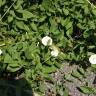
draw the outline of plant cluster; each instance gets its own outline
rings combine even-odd
[[[27,81],[29,81],[33,89],[41,91],[40,89],[45,87],[40,87],[44,85],[41,83],[51,79],[50,74],[51,73],[55,72],[57,69],[61,67],[62,63],[64,60],[73,61],[81,63],[84,63],[80,65],[86,66],[86,62],[88,66],[89,56],[95,53],[96,47],[96,9],[90,5],[87,1],[88,0],[15,0],[17,1],[11,0],[0,0],[0,50],[0,73],[1,75],[3,71],[5,71],[13,73],[18,71],[22,69],[23,67],[24,71],[24,75]],[[14,2],[13,6],[10,5]],[[47,42],[45,37],[47,37]]]

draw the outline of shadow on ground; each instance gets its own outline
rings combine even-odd
[[[22,78],[23,79],[14,80],[10,80],[0,79],[0,96],[33,96],[33,94],[32,89],[30,85],[27,81],[26,79]]]

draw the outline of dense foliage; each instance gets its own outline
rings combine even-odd
[[[25,78],[29,81],[34,90],[37,90],[41,88],[36,87],[44,84],[41,83],[43,82],[47,79],[51,79],[49,75],[51,73],[56,71],[62,65],[62,61],[66,61],[65,60],[78,62],[82,65],[87,64],[87,66],[91,64],[88,63],[88,59],[91,54],[95,53],[96,47],[96,9],[90,5],[87,1],[88,0],[15,0],[17,1],[11,0],[0,0],[0,19],[3,15],[7,11],[6,15],[1,19],[0,20],[0,48],[3,52],[0,57],[0,72],[6,71],[11,72],[16,72],[19,70],[24,69],[24,74]],[[51,37],[53,41],[53,46],[57,47],[59,51],[59,55],[56,57],[52,57],[50,53],[51,50],[49,46],[44,46],[41,41],[43,37],[47,36],[46,35]],[[14,3],[12,7],[10,8],[10,7],[12,3]],[[9,7],[10,9],[8,10]]]

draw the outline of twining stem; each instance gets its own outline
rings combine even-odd
[[[96,6],[93,4],[88,0],[87,1],[88,3],[95,8],[96,8]]]
[[[51,56],[43,62],[42,63],[42,64],[48,61],[51,57]]]

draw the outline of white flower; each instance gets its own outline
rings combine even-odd
[[[51,45],[52,45],[52,41],[51,37],[47,36],[46,36],[42,38],[42,43],[44,46]]]
[[[57,48],[55,47],[53,47],[51,52],[51,56],[56,57],[58,56],[59,52]]]
[[[37,93],[34,93],[34,96],[41,96]]]
[[[1,49],[0,50],[0,55],[3,53]]]
[[[96,64],[96,54],[92,55],[91,55],[89,59],[89,62],[92,64]]]
[[[52,53],[50,54],[54,57],[57,57],[58,55],[58,51],[54,50],[50,52]]]

